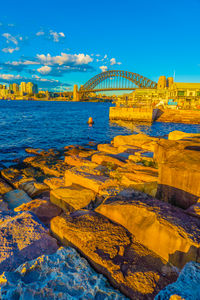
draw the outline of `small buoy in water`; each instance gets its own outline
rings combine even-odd
[[[87,123],[90,125],[94,124],[93,118],[91,117],[90,116]]]

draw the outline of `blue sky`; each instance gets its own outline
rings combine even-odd
[[[79,85],[83,84],[93,76],[108,69],[120,69],[135,72],[157,81],[160,75],[173,76],[175,71],[176,81],[195,82],[200,82],[200,24],[199,20],[200,8],[200,0],[165,1],[149,0],[138,1],[132,0],[116,1],[110,0],[92,1],[88,0],[82,1],[78,0],[74,1],[63,0],[59,1],[43,0],[31,2],[21,0],[1,1],[0,26],[0,83],[27,81],[35,81],[41,89],[56,89],[69,90],[74,83]]]

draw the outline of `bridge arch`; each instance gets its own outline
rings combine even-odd
[[[95,89],[100,83],[109,78],[118,77],[124,78],[130,81],[140,88],[155,88],[157,87],[157,83],[139,74],[131,72],[119,70],[109,70],[105,72],[103,72],[93,77],[88,81],[80,88],[80,92],[91,92],[99,89]]]

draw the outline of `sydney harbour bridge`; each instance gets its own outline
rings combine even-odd
[[[79,100],[78,98],[82,97],[92,92],[110,91],[127,90],[134,90],[137,88],[145,88],[154,89],[157,87],[157,83],[139,74],[131,72],[119,70],[108,70],[110,71],[103,72],[93,77],[89,80],[83,85],[81,87],[79,90],[77,85],[74,86],[74,94],[73,96],[74,100]]]

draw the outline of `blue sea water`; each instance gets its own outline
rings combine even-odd
[[[110,142],[113,137],[120,134],[131,134],[133,130],[109,122],[109,107],[114,105],[108,103],[74,102],[70,102],[24,101],[14,101],[0,100],[0,163],[4,162],[25,156],[25,148],[31,147],[47,149],[52,148],[61,148],[67,145],[74,144],[87,144],[91,141],[98,143]],[[169,123],[155,123],[150,126],[142,125],[138,125],[136,129],[153,136],[161,136],[167,134],[173,130],[180,130],[188,132],[200,132],[200,125],[179,124]],[[90,116],[93,117],[95,124],[91,127],[88,126],[87,121]]]

